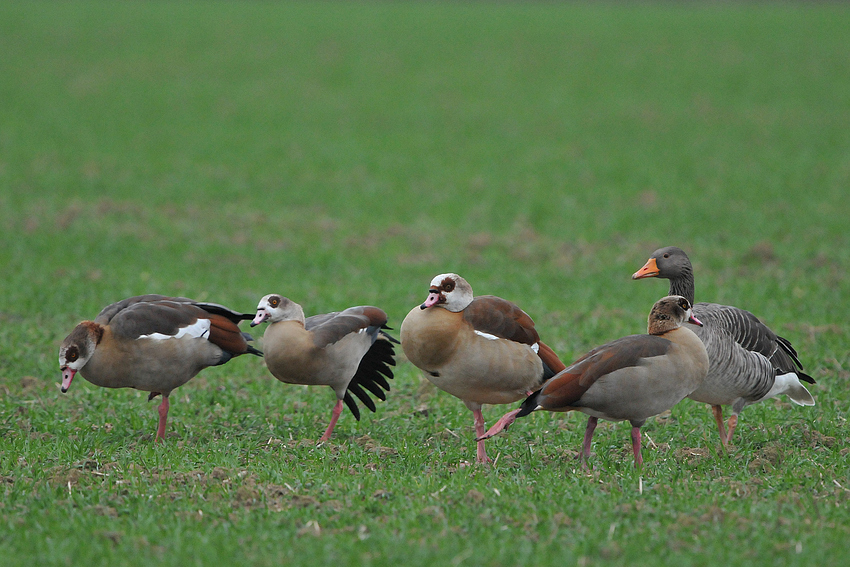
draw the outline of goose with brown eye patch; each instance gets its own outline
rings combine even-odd
[[[589,415],[584,440],[578,457],[584,467],[590,454],[592,436],[600,418],[612,421],[629,421],[632,426],[631,437],[636,468],[642,465],[640,429],[647,419],[672,407],[700,385],[706,374],[708,361],[705,347],[686,322],[701,325],[688,309],[682,309],[682,297],[668,296],[655,303],[648,317],[647,334],[627,336],[593,349],[548,381],[524,401],[521,407],[506,414],[480,439],[486,439],[508,428],[516,419],[540,410],[560,412],[579,411]]]
[[[816,402],[802,382],[815,383],[812,377],[804,373],[796,351],[788,340],[778,336],[752,313],[736,307],[711,303],[693,303],[695,291],[693,269],[687,254],[679,248],[670,246],[656,250],[642,268],[633,274],[632,279],[655,277],[670,279],[669,293],[682,296],[692,305],[694,314],[704,323],[704,327],[694,330],[706,346],[710,363],[707,375],[702,385],[689,395],[690,399],[710,404],[724,448],[728,447],[737,424],[739,414],[745,406],[784,394],[798,405],[811,406]],[[731,415],[726,424],[723,420],[723,405],[731,406]]]
[[[265,362],[268,369],[281,383],[329,386],[334,390],[337,400],[332,411],[331,421],[319,441],[328,441],[342,412],[344,402],[356,419],[360,420],[360,412],[354,398],[358,398],[371,411],[376,411],[376,406],[369,393],[384,401],[390,388],[387,379],[393,378],[391,367],[395,364],[393,343],[399,342],[386,333],[387,314],[382,310],[372,306],[352,307],[340,312],[305,317],[302,307],[288,298],[273,294],[261,298],[252,327],[268,321],[264,337]]]
[[[408,313],[401,326],[401,343],[407,358],[424,372],[425,377],[439,388],[462,400],[473,415],[476,435],[483,435],[486,430],[482,410],[483,404],[505,404],[521,399],[564,366],[553,351],[540,340],[531,318],[514,303],[494,296],[474,296],[470,284],[458,274],[450,273],[437,275],[431,281],[427,298]],[[489,463],[483,440],[477,443],[476,459],[480,463]]]
[[[155,437],[157,441],[164,439],[171,392],[188,381],[205,367],[227,363],[233,357],[248,353],[259,355],[263,354],[246,343],[250,336],[241,332],[237,323],[252,317],[217,304],[197,302],[186,298],[176,298],[159,295],[144,295],[126,299],[105,307],[93,321],[82,321],[62,342],[59,353],[59,363],[62,374],[61,392],[67,392],[77,372],[94,385],[110,388],[128,387],[150,392],[149,400],[158,395],[163,397],[158,409],[159,419]]]

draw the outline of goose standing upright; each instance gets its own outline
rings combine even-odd
[[[727,448],[737,424],[738,416],[745,406],[785,393],[797,405],[812,406],[816,402],[800,380],[814,384],[814,379],[803,372],[797,353],[788,340],[778,336],[750,312],[731,306],[703,302],[694,304],[693,312],[705,325],[695,332],[705,344],[711,364],[702,386],[689,395],[691,399],[711,405],[723,446]],[[656,250],[642,268],[632,275],[633,279],[656,277],[670,279],[670,294],[679,294],[693,302],[695,290],[692,265],[686,253],[679,248],[671,246]],[[722,405],[732,406],[727,428],[724,426]]]
[[[704,345],[685,323],[702,324],[692,315],[690,301],[680,296],[667,296],[655,303],[648,317],[648,334],[623,337],[592,350],[546,382],[541,388],[530,395],[519,408],[504,415],[481,439],[489,438],[510,426],[517,419],[538,410],[561,412],[578,411],[589,415],[583,443],[578,456],[583,465],[590,454],[591,440],[599,418],[614,421],[629,421],[632,426],[631,437],[636,468],[642,464],[640,429],[647,419],[672,407],[699,386],[706,374],[709,362]]]
[[[184,384],[206,367],[224,364],[234,357],[247,353],[262,356],[261,352],[246,343],[252,338],[238,329],[238,322],[252,318],[251,314],[239,313],[217,304],[197,302],[187,298],[158,295],[145,295],[128,298],[105,307],[93,321],[83,321],[65,338],[60,347],[59,362],[62,373],[61,392],[67,392],[77,371],[92,384],[110,388],[132,388],[150,392],[149,400],[162,394],[162,401],[158,409],[159,417],[156,440],[164,439],[171,391]]]
[[[472,287],[465,279],[453,272],[435,276],[430,285],[427,299],[408,313],[401,326],[401,345],[408,360],[425,372],[428,379],[439,388],[462,400],[473,413],[476,434],[479,438],[485,431],[482,404],[509,404],[522,398],[564,367],[554,352],[540,340],[531,318],[515,304],[495,296],[473,296]],[[477,462],[489,462],[483,440],[477,442]]]
[[[344,401],[358,422],[360,418],[359,409],[351,394],[355,394],[372,412],[376,411],[376,406],[364,388],[383,401],[391,387],[385,378],[394,378],[390,366],[395,366],[393,342],[398,342],[385,332],[388,315],[382,310],[372,306],[351,307],[343,311],[305,317],[302,306],[279,294],[269,294],[260,299],[252,327],[265,322],[269,323],[264,335],[264,357],[269,370],[281,383],[330,386],[336,394],[337,401],[332,411],[332,418],[320,441],[328,441],[341,414]]]

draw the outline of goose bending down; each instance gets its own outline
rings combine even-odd
[[[592,437],[599,418],[614,421],[629,421],[632,426],[631,436],[636,468],[642,464],[640,428],[648,418],[671,408],[700,385],[706,374],[709,362],[704,345],[685,323],[702,324],[692,315],[690,301],[680,296],[668,296],[655,303],[648,317],[648,334],[627,336],[593,349],[548,381],[524,401],[521,407],[503,416],[481,439],[489,438],[507,428],[518,418],[540,409],[558,412],[579,411],[589,415],[583,443],[578,458],[584,463],[589,456]]]
[[[149,400],[162,394],[156,440],[164,439],[171,391],[188,381],[204,368],[224,364],[234,357],[248,353],[262,356],[261,352],[246,343],[252,338],[238,329],[238,322],[251,319],[252,315],[236,312],[217,304],[197,302],[187,298],[158,295],[144,295],[128,298],[105,307],[93,321],[83,321],[65,338],[60,347],[59,362],[62,373],[61,392],[67,392],[77,371],[89,382],[99,386],[113,388],[127,387],[150,392]]]
[[[390,386],[386,379],[394,377],[390,366],[395,366],[393,342],[398,342],[385,332],[388,315],[382,310],[372,306],[351,307],[343,311],[306,317],[300,305],[281,295],[271,294],[263,297],[259,303],[252,327],[265,322],[269,323],[264,335],[264,357],[269,370],[281,383],[330,386],[336,394],[337,401],[332,411],[332,418],[320,441],[328,441],[341,414],[344,401],[358,422],[360,418],[359,409],[351,394],[360,399],[373,413],[377,410],[375,404],[364,388],[383,401]]]
[[[521,399],[565,366],[554,352],[540,340],[531,318],[515,304],[495,296],[474,296],[470,284],[458,274],[448,273],[433,277],[426,301],[410,310],[401,327],[401,344],[407,358],[425,373],[429,380],[439,388],[462,400],[473,413],[476,434],[479,438],[486,431],[481,409],[483,404],[507,404]],[[482,439],[477,445],[477,461],[481,463],[489,461]]]
[[[804,373],[796,352],[789,341],[777,335],[750,312],[730,306],[702,302],[694,304],[693,312],[705,325],[695,332],[705,344],[710,362],[708,373],[701,387],[689,395],[691,399],[711,405],[723,446],[728,446],[736,426],[739,414],[745,406],[785,393],[797,405],[812,406],[816,402],[800,381],[815,383],[814,379]],[[642,268],[632,275],[633,279],[656,277],[670,279],[670,294],[681,295],[694,302],[694,278],[691,262],[683,250],[672,246],[656,250]],[[723,405],[732,406],[727,429],[723,421]]]

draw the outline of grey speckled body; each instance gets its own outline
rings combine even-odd
[[[709,354],[710,366],[705,380],[702,385],[688,396],[693,400],[714,405],[730,405],[739,413],[744,406],[762,399],[772,389],[776,376],[776,369],[771,363],[770,359],[760,353],[749,350],[730,338],[729,332],[722,334],[715,330],[726,328],[745,329],[754,327],[752,319],[746,317],[749,313],[733,307],[710,303],[698,303],[693,310],[695,315],[705,326],[695,328],[694,332],[704,343]]]
[[[750,312],[736,307],[710,303],[697,303],[693,305],[693,314],[704,323],[703,328],[694,330],[706,346],[710,363],[707,375],[702,385],[689,396],[693,400],[711,404],[723,444],[728,444],[737,423],[737,415],[746,406],[784,393],[798,405],[815,405],[814,399],[800,381],[814,383],[813,379],[803,372],[796,352],[789,341],[777,335]],[[656,277],[670,279],[670,294],[682,295],[693,303],[695,291],[692,267],[688,256],[678,247],[666,247],[655,251],[643,267],[633,275],[633,279]],[[722,405],[730,405],[732,410],[727,431],[722,419]]]

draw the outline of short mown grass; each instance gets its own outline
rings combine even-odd
[[[848,459],[850,235],[850,9],[840,4],[585,4],[517,3],[6,2],[0,6],[0,560],[4,565],[291,564],[388,565],[835,565],[845,561],[850,528],[850,467]],[[605,341],[644,330],[648,308],[667,291],[666,281],[628,279],[655,248],[672,243],[686,249],[695,264],[698,299],[749,308],[799,349],[818,405],[801,409],[780,398],[744,410],[731,452],[723,454],[708,408],[687,400],[645,425],[644,468],[633,469],[627,424],[599,424],[590,473],[577,469],[573,459],[586,423],[580,414],[534,414],[487,444],[495,466],[475,466],[472,418],[461,402],[435,389],[400,355],[389,399],[359,421],[344,413],[330,443],[316,445],[334,404],[331,391],[280,384],[251,356],[206,371],[173,393],[167,442],[154,444],[155,406],[143,392],[99,389],[79,378],[66,395],[59,394],[58,344],[78,321],[127,296],[145,293],[184,295],[251,312],[264,293],[285,293],[312,314],[367,303],[384,308],[395,331],[438,272],[457,271],[479,292],[515,300],[534,318],[541,335],[566,361]],[[512,407],[486,407],[489,424]]]

